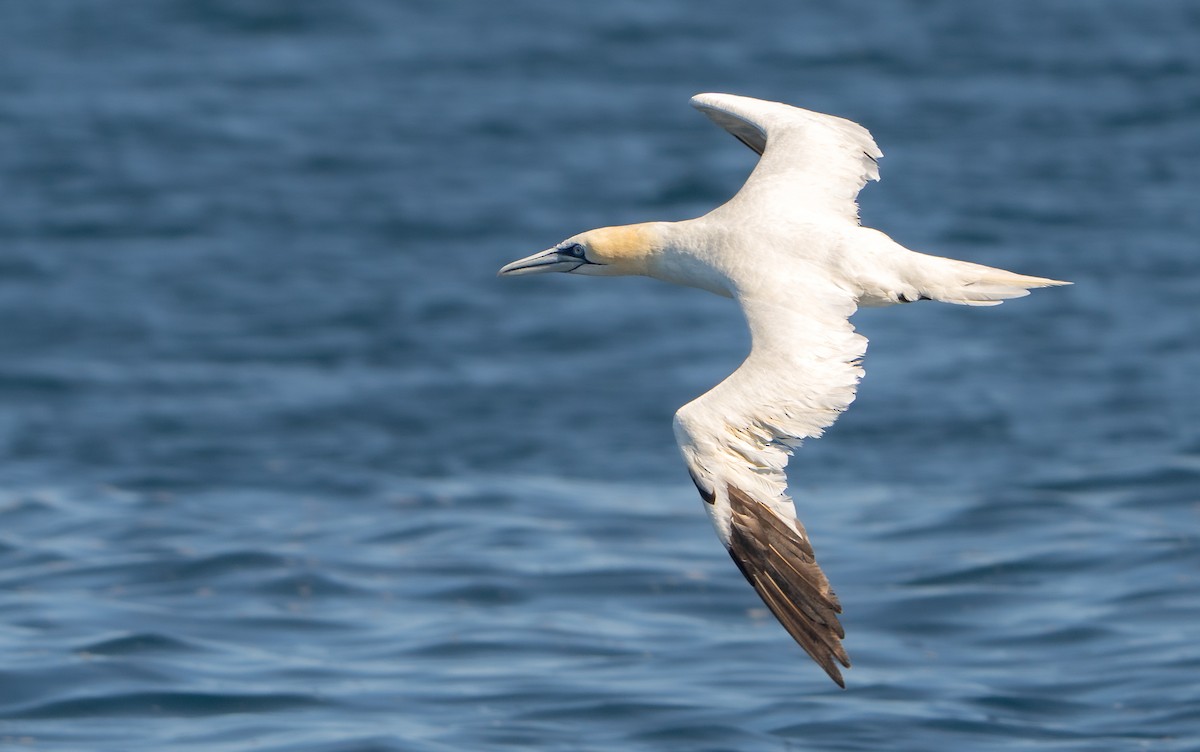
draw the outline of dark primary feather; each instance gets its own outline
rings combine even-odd
[[[835,660],[846,668],[850,667],[849,659],[841,644],[844,631],[837,617],[841,607],[824,574],[816,563],[812,546],[766,506],[730,485],[728,495],[732,512],[729,552],[741,571],[788,632],[840,687],[845,685]]]
[[[758,126],[744,118],[720,108],[697,102],[693,99],[692,104],[722,128],[733,135],[745,145],[761,156],[765,152],[767,141],[766,135]]]

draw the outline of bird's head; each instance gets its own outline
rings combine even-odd
[[[601,276],[650,275],[650,260],[662,250],[661,233],[653,223],[640,224],[594,229],[569,238],[548,249],[505,265],[499,272],[502,277],[549,272],[562,272]]]

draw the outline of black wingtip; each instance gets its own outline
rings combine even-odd
[[[735,563],[785,629],[838,686],[844,689],[845,683],[837,664],[849,669],[850,661],[841,643],[844,632],[837,615],[841,608],[824,574],[816,563],[810,544],[769,508],[733,486],[727,486],[731,509],[731,531],[728,550]]]

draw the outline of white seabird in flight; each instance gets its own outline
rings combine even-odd
[[[676,413],[673,429],[689,471],[719,535],[736,564],[787,631],[839,686],[845,686],[838,664],[851,666],[842,641],[841,606],[816,560],[806,532],[787,493],[786,459],[805,437],[818,437],[853,401],[867,342],[847,320],[859,306],[882,306],[928,300],[984,307],[1029,294],[1027,289],[1070,284],[907,250],[880,231],[860,226],[856,196],[868,180],[879,180],[876,160],[883,155],[866,129],[851,121],[778,103],[712,92],[695,96],[690,103],[761,156],[747,182],[731,200],[702,217],[681,222],[654,222],[596,229],[571,237],[552,248],[503,266],[500,275],[562,272],[602,276],[643,275],[732,297],[739,302],[751,332],[751,353],[732,375]]]

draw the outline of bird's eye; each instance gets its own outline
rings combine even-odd
[[[577,259],[586,260],[584,248],[581,244],[573,243],[560,249],[560,253]]]

